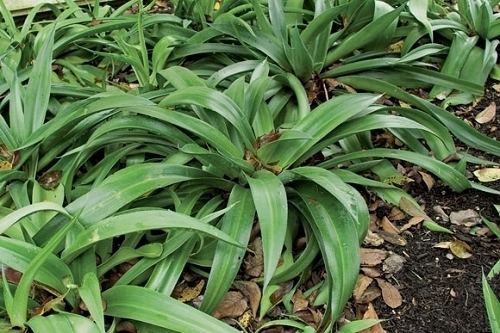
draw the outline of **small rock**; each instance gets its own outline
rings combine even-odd
[[[468,210],[463,210],[451,213],[450,216],[451,223],[458,225],[464,225],[462,226],[470,227],[480,223],[481,222],[481,218],[480,216],[475,210],[471,209],[466,209]]]
[[[382,270],[387,274],[392,274],[396,273],[402,269],[405,262],[405,259],[401,256],[398,255],[394,253],[391,253],[389,257],[385,259],[383,263]]]

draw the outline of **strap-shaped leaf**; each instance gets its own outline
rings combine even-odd
[[[350,297],[358,275],[360,262],[359,255],[359,246],[355,222],[342,204],[327,192],[312,184],[302,186],[296,190],[301,199],[294,202],[311,226],[320,247],[327,272],[329,289],[328,314],[325,319],[335,321],[342,311],[346,303]]]
[[[124,213],[100,221],[94,224],[79,234],[69,247],[65,249],[62,256],[64,260],[70,261],[90,245],[102,240],[134,232],[149,230],[170,228],[195,230],[207,234],[236,246],[242,246],[234,239],[218,229],[208,224],[201,222],[197,219],[183,214],[165,210],[143,210]]]
[[[205,332],[232,333],[238,333],[239,331],[224,323],[210,316],[172,298],[146,288],[134,286],[116,286],[104,292],[102,296],[106,304],[105,314],[110,316],[127,319],[135,320],[162,327],[173,331],[182,333]]]
[[[288,208],[287,197],[284,186],[278,177],[271,172],[262,170],[257,172],[251,177],[247,177],[248,182],[251,190],[254,203],[257,213],[261,230],[264,259],[264,290],[271,280],[278,264],[283,248],[286,233],[288,214]]]
[[[208,313],[212,313],[230,287],[240,267],[245,253],[245,249],[234,246],[224,242],[219,241],[216,250],[210,272],[206,289],[200,310]],[[222,220],[221,230],[242,244],[247,244],[249,240],[254,220],[255,209],[251,193],[249,190],[236,185],[233,189],[229,198],[228,205],[237,204],[235,207],[225,214]]]
[[[48,316],[35,316],[26,324],[32,329],[34,333],[45,333],[49,332],[56,333],[99,333],[101,332],[94,322],[85,317],[69,313],[62,313]]]

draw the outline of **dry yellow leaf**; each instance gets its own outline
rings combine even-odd
[[[458,240],[455,240],[451,242],[450,247],[450,251],[457,257],[462,259],[466,259],[472,257],[472,248],[466,243],[462,241]]]
[[[493,102],[491,104],[486,107],[483,111],[476,115],[475,119],[478,123],[482,124],[487,123],[493,120],[496,116],[496,104],[497,103]]]
[[[493,89],[497,92],[500,92],[500,83],[498,84],[493,85]]]
[[[0,161],[0,170],[10,170],[12,169],[12,165],[11,162],[4,160],[2,161]]]
[[[241,327],[245,328],[249,327],[250,324],[253,317],[252,318],[252,314],[251,310],[247,310],[238,320]]]
[[[493,182],[499,180],[500,180],[500,169],[498,168],[483,168],[485,169],[481,169],[474,171],[474,174],[480,182]]]
[[[436,248],[449,249],[451,244],[451,242],[449,241],[442,241],[444,242],[440,242],[434,245],[433,247]]]
[[[187,287],[181,291],[180,296],[179,294],[178,300],[182,302],[187,302],[191,301],[200,295],[201,292],[205,284],[205,280],[201,280],[193,287]]]

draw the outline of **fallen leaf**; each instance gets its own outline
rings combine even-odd
[[[381,263],[388,256],[388,252],[384,250],[376,249],[361,248],[360,251],[360,255],[361,265],[364,266],[368,266],[372,267],[377,265]]]
[[[381,220],[380,223],[380,225],[385,232],[393,234],[399,234],[400,232],[400,230],[395,226],[391,222],[385,215]]]
[[[495,118],[496,114],[496,104],[497,103],[493,102],[491,104],[486,107],[483,111],[476,115],[475,119],[477,123],[483,124],[487,123],[491,121]]]
[[[407,242],[405,238],[397,234],[394,234],[387,232],[381,230],[381,231],[378,232],[379,234],[385,241],[395,245],[402,246],[406,246]]]
[[[294,315],[301,319],[303,321],[311,326],[315,327],[319,327],[318,326],[322,319],[322,316],[320,312],[312,309],[310,308],[305,309],[307,310],[300,311],[295,313]]]
[[[409,215],[413,217],[420,216],[430,219],[425,213],[420,206],[417,205],[405,197],[401,197],[400,201],[399,202],[399,207],[405,212]]]
[[[258,309],[262,295],[261,290],[257,283],[250,281],[234,281],[233,286],[239,291],[248,299],[249,303],[250,309],[254,318],[256,318]]]
[[[450,247],[450,251],[457,257],[462,259],[466,259],[472,257],[472,248],[466,243],[462,241],[458,240],[455,240],[451,242]]]
[[[276,290],[270,295],[270,299],[272,304],[276,304],[280,302],[286,294],[292,290],[293,286],[293,283],[294,282],[291,281],[280,284],[277,290]]]
[[[477,170],[473,171],[474,174],[480,182],[492,182],[500,180],[500,168],[485,168]]]
[[[308,300],[305,298],[301,290],[297,290],[293,296],[292,298],[293,308],[293,313],[299,312],[307,309],[309,304]]]
[[[499,84],[495,84],[492,86],[493,88],[496,92],[500,92],[500,82]]]
[[[361,267],[361,271],[367,276],[373,278],[379,277],[381,276],[381,272],[377,269],[373,267]]]
[[[367,309],[363,315],[363,320],[373,319],[377,320],[378,316],[372,304],[370,302]],[[367,329],[362,331],[361,333],[386,333],[386,332],[382,327],[380,323],[377,324]]]
[[[191,301],[200,295],[201,292],[205,284],[205,280],[201,280],[193,287],[187,287],[182,290],[179,294],[178,298],[176,299],[182,302],[187,302]]]
[[[12,166],[11,162],[3,160],[1,161],[0,162],[0,171],[9,170],[13,169],[12,168]]]
[[[394,253],[391,253],[388,258],[385,259],[383,263],[382,270],[387,274],[393,274],[401,270],[406,260],[401,256]]]
[[[219,305],[215,311],[214,310],[213,316],[219,319],[224,318],[236,318],[242,316],[248,308],[248,304],[246,299],[242,293],[238,291],[229,291],[224,297]]]
[[[253,317],[252,312],[251,310],[247,310],[242,316],[239,317],[238,321],[240,325],[244,328],[246,328],[250,326],[251,321]]]
[[[396,221],[403,220],[405,217],[405,213],[400,210],[399,208],[395,207],[393,207],[388,217],[390,221]]]
[[[426,185],[426,186],[430,192],[434,186],[435,184],[435,182],[434,178],[430,175],[424,172],[419,171],[419,173],[422,177],[422,179]]]
[[[383,244],[384,243],[384,239],[378,235],[379,234],[373,232],[370,230],[368,230],[367,234],[363,242],[366,245],[377,247]]]
[[[356,303],[360,303],[359,301],[366,290],[370,285],[372,283],[373,279],[367,276],[360,274],[358,277],[353,293],[353,298]]]
[[[447,213],[444,211],[443,207],[437,205],[433,207],[433,211],[445,222],[447,222],[449,221],[449,217]]]
[[[450,215],[450,220],[452,224],[461,225],[468,227],[471,227],[480,223],[481,222],[481,218],[480,216],[475,210],[471,209],[466,209],[468,210],[464,210],[453,212]]]
[[[449,249],[451,244],[451,242],[449,241],[442,241],[444,242],[440,242],[434,245],[433,247],[436,248]]]
[[[246,274],[252,277],[260,277],[263,271],[263,255],[262,242],[261,238],[258,237],[251,243],[250,248],[253,252],[253,253],[248,254],[244,264]]]
[[[397,288],[395,287],[390,283],[382,279],[376,279],[376,280],[378,284],[382,291],[382,295],[384,302],[390,307],[394,309],[402,305],[402,297]]]
[[[406,230],[412,227],[413,226],[420,224],[421,222],[425,220],[425,218],[421,216],[414,216],[416,217],[412,217],[405,225],[403,225],[400,229],[401,232]]]
[[[357,303],[364,304],[365,304],[373,301],[379,297],[381,296],[381,290],[377,286],[371,285],[373,286],[368,287],[359,300],[359,302]]]

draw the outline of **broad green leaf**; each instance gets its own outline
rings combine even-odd
[[[209,313],[213,312],[225,294],[229,289],[239,269],[245,254],[245,249],[233,246],[227,243],[219,241],[217,247],[211,268],[202,304],[200,310]],[[250,191],[236,185],[233,189],[229,198],[228,205],[238,203],[237,206],[224,215],[222,221],[221,230],[242,244],[247,244],[250,238],[250,234],[253,224],[255,212],[255,208]]]
[[[492,332],[493,333],[500,333],[500,303],[494,292],[490,286],[483,272],[482,279],[482,286],[488,318]]]
[[[162,294],[156,292],[142,287],[132,286],[117,286],[105,291],[102,295],[106,304],[105,315],[126,319],[131,319],[166,328],[176,332],[185,333],[204,332],[236,333],[240,331],[212,317],[189,306]]]
[[[26,324],[32,329],[34,333],[45,333],[49,332],[58,333],[99,333],[101,332],[94,322],[85,317],[69,313],[61,313],[47,316],[35,316]]]
[[[286,233],[288,214],[288,209],[287,196],[283,185],[279,178],[270,172],[262,170],[255,173],[252,177],[246,176],[250,187],[261,230],[264,259],[264,289],[267,287],[272,278],[278,264],[283,248]]]
[[[85,249],[99,241],[126,234],[141,231],[170,228],[195,230],[219,239],[236,246],[243,246],[234,239],[218,229],[210,225],[204,223],[190,216],[172,211],[156,209],[158,210],[142,210],[122,213],[102,220],[93,224],[78,235],[71,245],[64,250],[62,257],[65,261],[70,261],[73,259]]]
[[[327,281],[328,285],[328,308],[326,317],[335,321],[342,311],[347,301],[350,297],[356,281],[360,265],[358,239],[356,224],[345,208],[331,195],[315,186],[308,185],[298,188],[297,193],[302,200],[296,203],[301,212],[307,219],[313,230],[319,245],[328,275]]]
[[[424,26],[431,39],[432,42],[433,39],[433,31],[430,22],[429,18],[427,16],[427,10],[429,5],[429,1],[427,0],[410,0],[408,3],[408,7],[410,11],[411,14]]]
[[[104,318],[104,313],[103,304],[101,299],[100,284],[98,277],[94,273],[90,272],[83,277],[82,284],[79,289],[79,293],[89,312],[95,322],[101,333],[105,333]]]
[[[50,29],[50,31],[36,59],[26,91],[26,96],[24,102],[24,112],[26,117],[25,122],[28,133],[32,133],[44,124],[48,104],[50,95],[51,83],[50,79],[52,70],[52,56],[54,41],[55,27]]]
[[[24,272],[18,284],[16,291],[14,295],[13,304],[16,304],[15,308],[10,316],[11,323],[14,326],[24,327],[27,317],[28,298],[31,290],[31,285],[35,278],[37,273],[52,254],[53,256],[53,252],[73,226],[77,219],[72,217],[71,221],[66,221],[66,224],[57,231],[43,249],[36,254],[32,261]]]
[[[62,207],[59,204],[47,201],[45,201],[26,206],[21,208],[14,211],[8,215],[0,219],[0,234],[2,234],[7,230],[13,225],[22,219],[32,214],[44,211],[53,211],[58,212],[66,216],[70,216],[67,210]]]

